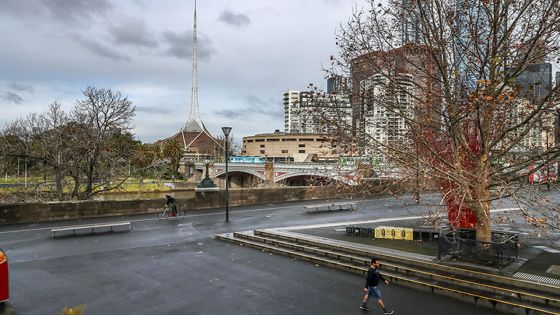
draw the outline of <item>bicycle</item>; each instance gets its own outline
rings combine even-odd
[[[172,211],[169,207],[165,207],[162,211],[157,214],[159,220],[172,219],[183,219],[185,215],[184,210],[177,209],[176,214],[177,215],[172,215]]]

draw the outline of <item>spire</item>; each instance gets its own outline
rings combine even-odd
[[[187,121],[183,126],[181,130],[188,132],[201,132],[205,131],[205,127],[199,115],[198,94],[197,69],[197,30],[196,7],[196,0],[195,0],[194,15],[193,40],[192,68],[192,84],[190,112],[189,117]]]

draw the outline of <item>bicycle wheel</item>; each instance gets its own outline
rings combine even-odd
[[[164,209],[163,211],[158,212],[158,214],[157,215],[159,220],[163,220],[168,218],[168,210]]]
[[[183,219],[185,215],[185,211],[183,210],[177,210],[176,218],[179,219]]]

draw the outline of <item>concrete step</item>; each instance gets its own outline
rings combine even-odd
[[[402,274],[406,276],[411,276],[428,281],[437,281],[438,283],[473,289],[495,296],[504,296],[511,300],[511,297],[517,297],[513,300],[520,302],[529,302],[546,307],[550,306],[560,308],[560,299],[549,294],[543,295],[538,292],[532,292],[529,290],[514,290],[478,279],[463,275],[454,275],[439,271],[435,271],[428,268],[411,267],[405,264],[406,260],[395,263],[382,263],[383,272],[391,271],[397,274]],[[339,261],[365,267],[369,266],[372,255],[354,255],[310,245],[303,245],[273,238],[269,238],[258,235],[252,235],[248,233],[234,233],[234,237],[244,238],[253,241],[289,249],[338,260]]]
[[[291,232],[290,233],[278,231],[262,230],[255,230],[254,234],[259,236],[288,241],[294,243],[312,246],[315,246],[329,250],[360,256],[370,257],[374,256],[385,262],[390,262],[397,263],[428,270],[442,272],[447,275],[467,279],[476,279],[477,282],[500,286],[507,285],[507,287],[527,292],[527,293],[541,295],[556,300],[560,300],[560,287],[541,283],[524,279],[520,279],[507,276],[451,266],[428,260],[424,257],[417,257],[420,255],[409,255],[405,256],[400,253],[398,255],[394,253],[386,253],[378,251],[372,251],[370,247],[358,244],[347,242],[334,240]]]
[[[470,302],[480,306],[488,307],[496,310],[514,314],[558,314],[557,309],[550,306],[534,305],[536,303],[521,301],[516,297],[510,297],[486,292],[452,283],[423,278],[417,275],[384,270],[383,274],[394,283],[419,289],[442,295],[450,296],[456,299]],[[311,248],[293,243],[291,248],[284,247],[270,239],[264,241],[260,240],[250,232],[227,234],[215,236],[219,239],[236,243],[240,245],[255,248],[260,250],[283,255],[325,266],[364,275],[367,271],[365,258],[357,256],[353,258],[348,255],[331,252],[324,256],[319,255],[328,251]],[[350,263],[339,260],[341,256],[350,259]]]

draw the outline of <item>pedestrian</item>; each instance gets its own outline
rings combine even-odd
[[[383,278],[383,276],[379,272],[380,261],[376,258],[374,256],[371,260],[371,264],[367,272],[367,276],[364,291],[366,292],[361,305],[360,304],[360,309],[367,311],[372,310],[367,306],[367,302],[371,296],[376,300],[376,302],[382,309],[385,315],[393,314],[395,312],[386,308],[381,296],[381,293],[378,287],[380,280],[384,282],[387,286],[389,282]]]

